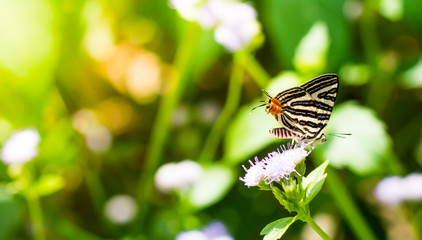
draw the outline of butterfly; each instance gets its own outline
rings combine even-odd
[[[307,145],[312,145],[326,142],[326,137],[323,132],[329,120],[338,92],[339,80],[337,74],[325,74],[312,79],[299,86],[288,89],[279,93],[275,97],[271,97],[266,91],[262,90],[268,98],[266,100],[262,100],[263,104],[253,108],[251,111],[259,107],[266,106],[265,113],[273,115],[278,122],[283,127],[271,129],[270,134],[282,139],[291,138],[298,142]]]

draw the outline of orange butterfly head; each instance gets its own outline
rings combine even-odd
[[[262,90],[264,93],[268,98],[265,100],[263,100],[259,101],[264,103],[251,109],[251,111],[255,110],[257,108],[264,106],[266,106],[265,112],[268,114],[269,113],[273,115],[276,115],[282,112],[282,108],[284,107],[277,98],[273,97],[270,96],[269,93],[262,89]]]

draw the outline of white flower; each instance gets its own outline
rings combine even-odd
[[[259,161],[257,157],[255,157],[255,165],[252,161],[248,160],[251,166],[249,169],[246,169],[243,164],[242,166],[246,173],[244,178],[239,178],[240,180],[244,182],[246,186],[250,187],[253,186],[257,186],[263,179],[265,177],[264,172],[264,163]]]
[[[24,163],[30,160],[38,155],[38,145],[40,141],[40,136],[37,130],[31,128],[17,131],[11,136],[9,138],[3,145],[1,152],[1,157],[4,163],[9,164],[15,164]]]
[[[179,163],[168,163],[161,166],[156,173],[155,178],[155,184],[157,188],[163,192],[169,192],[173,190],[179,190],[187,188],[191,186],[201,178],[203,174],[203,169],[197,162],[186,160]]]
[[[214,36],[217,42],[224,46],[228,50],[234,52],[248,45],[255,36],[260,32],[261,28],[257,20],[257,14],[254,8],[250,4],[235,1],[217,0],[209,0],[204,2],[200,0],[170,0],[170,5],[177,10],[182,17],[190,21],[196,21],[205,29],[215,28]]]
[[[180,15],[185,19],[191,21],[193,21],[197,19],[198,10],[198,6],[201,1],[202,0],[170,0],[170,4],[173,8],[177,10]]]
[[[202,231],[196,230],[192,230],[194,231],[188,231],[179,233],[176,237],[176,240],[208,240],[208,237]]]
[[[255,9],[250,5],[246,3],[232,1],[214,0],[210,0],[202,5],[198,11],[198,23],[204,28],[216,27],[214,35],[216,41],[230,51],[236,51],[248,45],[253,38],[260,32],[260,26],[256,19],[257,15]]]
[[[308,154],[304,147],[299,145],[293,146],[287,145],[287,147],[281,147],[282,151],[280,153],[280,148],[276,151],[269,153],[267,157],[266,157],[260,161],[255,156],[255,165],[250,160],[251,167],[247,170],[242,164],[242,166],[246,172],[245,178],[240,178],[241,181],[245,182],[245,185],[249,187],[252,186],[256,186],[263,180],[270,184],[275,181],[278,182],[283,179],[289,179],[291,173],[296,172],[295,168],[298,163],[305,159]]]
[[[375,189],[375,195],[378,200],[384,204],[389,205],[395,205],[399,204],[404,201],[409,200],[415,201],[422,200],[422,173],[414,173],[402,178],[397,176],[389,176],[385,178],[379,182]]]
[[[136,202],[133,197],[132,197],[128,195],[116,195],[111,198],[106,202],[104,212],[106,217],[112,222],[118,224],[124,224],[130,222],[134,217],[136,213],[137,209]]]
[[[199,8],[198,13],[198,24],[202,26],[204,29],[208,29],[216,26],[221,20],[223,13],[224,9],[225,11],[226,2],[219,0],[210,0],[205,3]]]
[[[282,178],[289,179],[291,173],[296,172],[295,168],[297,164],[305,158],[309,153],[302,147],[293,147],[285,149],[281,152],[280,151],[269,153],[268,156],[264,158],[265,165],[265,175],[266,175],[265,179],[270,185],[274,181],[278,182],[282,180]]]
[[[233,240],[233,237],[228,233],[227,229],[223,223],[218,221],[216,221],[209,224],[203,230],[203,231],[210,240]]]
[[[187,231],[179,233],[176,237],[176,240],[234,240],[234,239],[228,232],[226,228],[223,223],[216,221],[218,222],[213,222],[211,223],[202,230],[197,230]]]

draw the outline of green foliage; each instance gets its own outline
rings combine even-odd
[[[256,239],[261,228],[271,219],[280,219],[267,225],[261,233],[268,239],[279,239],[294,221],[300,220],[312,225],[310,214],[285,217],[299,207],[311,205],[313,214],[324,213],[342,224],[332,226],[334,238],[381,239],[392,235],[397,226],[390,216],[394,216],[409,236],[422,236],[422,208],[420,202],[404,203],[394,208],[384,206],[374,196],[375,185],[386,175],[405,175],[422,170],[422,57],[422,4],[421,0],[340,1],[318,0],[251,0],[250,5],[256,10],[260,31],[249,45],[240,51],[230,52],[216,41],[216,27],[204,29],[197,22],[184,20],[168,1],[126,1],[97,0],[75,1],[18,0],[0,2],[0,213],[0,239],[173,239],[182,231],[201,230],[211,221],[222,221],[235,239]],[[280,126],[271,115],[265,114],[263,107],[250,111],[266,98],[261,89],[273,96],[286,89],[300,84],[320,74],[329,72],[339,74],[340,84],[338,97],[326,129],[327,142],[316,146],[306,163],[296,169],[303,178],[281,184],[274,190],[266,184],[249,189],[237,178],[245,174],[241,166],[290,140],[282,141],[268,134],[269,129]],[[183,161],[187,159],[198,162],[203,171],[201,177],[185,188],[162,191],[155,183],[156,172],[163,164]],[[7,164],[2,150],[14,132],[27,128],[36,129],[42,138],[34,155],[27,163]],[[110,220],[110,198],[121,193],[137,202],[127,211],[136,215],[125,223]],[[292,238],[301,238],[303,228],[289,229]],[[329,133],[352,133],[344,138],[337,138]],[[267,196],[270,190],[276,195],[278,202]],[[16,153],[25,153],[25,147],[18,147]],[[281,210],[279,203],[285,204],[288,211]],[[127,209],[118,205],[118,214]]]
[[[227,132],[225,142],[225,152],[226,154],[225,159],[234,164],[238,164],[248,158],[253,154],[267,146],[275,140],[268,134],[268,130],[271,129],[270,125],[276,126],[276,124],[270,116],[258,112],[258,109],[250,113],[251,109],[259,104],[258,100],[254,101],[254,103],[243,107],[239,110],[236,116],[233,120]]]
[[[204,169],[204,175],[192,188],[187,194],[186,199],[191,207],[193,207],[198,210],[208,207],[220,201],[227,193],[233,184],[235,179],[234,173],[231,170],[231,169],[221,165],[213,165]]]
[[[337,139],[333,136],[328,135],[329,141],[321,147],[325,159],[329,159],[332,165],[339,167],[347,167],[357,174],[368,175],[381,172],[387,170],[390,166],[390,171],[394,171],[396,158],[392,153],[392,143],[391,138],[386,131],[385,124],[376,117],[373,111],[354,102],[346,102],[336,106],[331,119],[330,125],[327,129],[327,133],[352,133],[352,135],[342,139]]]
[[[6,189],[4,186],[0,186],[0,211],[2,215],[0,219],[0,237],[4,238],[8,232],[8,231],[11,227],[17,223],[18,218],[20,210],[20,207],[17,202],[13,197]]]
[[[273,240],[280,239],[284,234],[290,226],[292,224],[296,221],[296,217],[287,217],[272,222],[265,226],[265,228],[261,231],[261,235],[265,235],[263,239],[266,240]]]
[[[303,187],[306,191],[306,197],[305,204],[307,204],[318,194],[322,187],[324,182],[327,175],[325,172],[325,168],[327,167],[329,162],[327,161],[326,161],[310,173],[305,178],[304,176],[303,181],[302,183]]]

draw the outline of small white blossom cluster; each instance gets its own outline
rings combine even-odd
[[[178,163],[168,163],[161,166],[157,171],[155,175],[155,184],[158,189],[163,192],[169,192],[175,190],[180,190],[188,188],[196,182],[201,178],[203,174],[203,170],[201,166],[197,163],[190,160],[186,160]]]
[[[179,233],[176,237],[176,240],[234,240],[234,239],[228,232],[226,228],[223,223],[219,222],[214,222],[203,228],[205,229],[199,230],[187,231]]]
[[[276,151],[269,153],[267,157],[266,157],[260,161],[255,156],[255,163],[249,160],[251,167],[248,169],[242,165],[246,173],[244,177],[239,179],[243,181],[247,187],[256,186],[262,181],[264,181],[269,184],[273,182],[278,182],[284,179],[289,179],[291,173],[295,172],[297,173],[295,169],[297,164],[307,157],[309,153],[305,150],[304,146],[297,145],[293,146],[288,145],[288,147],[286,148],[281,147],[282,151],[280,153],[280,148]]]
[[[30,128],[29,129],[17,130],[14,134],[10,136],[8,140],[3,144],[0,155],[4,163],[9,164],[21,164],[25,163],[29,161],[38,155],[38,145],[41,139],[40,135],[36,129]]]
[[[230,51],[233,52],[243,48],[249,44],[255,36],[259,35],[261,28],[257,20],[257,14],[254,8],[250,4],[235,1],[217,0],[209,0],[205,1],[195,0],[170,0],[171,6],[175,8],[184,19],[192,21],[196,21],[205,29],[215,28],[214,36],[216,41]]]
[[[422,201],[422,173],[412,173],[405,177],[393,176],[389,176],[381,180],[378,184],[375,189],[375,195],[378,200],[384,204],[389,205],[396,205],[408,200],[413,201]]]

